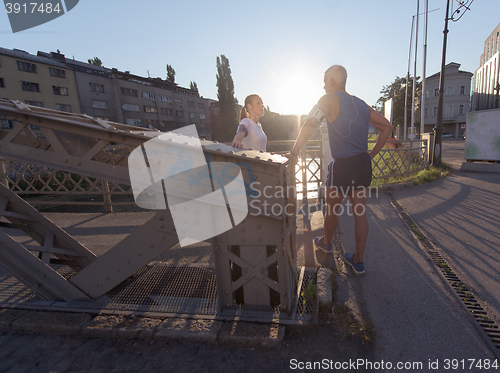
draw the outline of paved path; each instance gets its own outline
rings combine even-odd
[[[357,340],[344,340],[326,317],[322,317],[318,331],[288,331],[283,345],[278,351],[257,350],[173,342],[159,342],[91,339],[9,332],[0,334],[0,372],[248,372],[286,372],[304,362],[322,362],[324,358],[333,363],[346,363],[359,358],[375,364],[385,362],[385,368],[363,369],[358,371],[395,371],[395,363],[422,363],[404,371],[434,372],[445,371],[445,359],[495,359],[494,355],[480,336],[470,318],[460,306],[448,286],[439,276],[436,268],[419,247],[383,193],[371,198],[368,207],[370,223],[370,241],[366,255],[367,274],[359,279],[340,266],[341,274],[337,278],[339,288],[338,301],[346,301],[360,319],[371,320],[376,332],[375,344],[365,347]],[[471,285],[478,296],[486,301],[497,316],[499,291],[498,264],[499,221],[498,176],[456,172],[452,176],[428,185],[395,191],[395,195],[429,237],[446,255],[454,267]],[[97,214],[77,223],[66,222],[69,231],[92,247],[102,251],[141,221],[124,226],[112,217]],[[320,212],[313,216],[313,232],[298,232],[305,237],[301,257],[305,262],[336,268],[338,257],[315,252],[307,242],[313,237],[322,233]],[[341,235],[343,246],[349,251],[353,250],[353,217],[343,216],[341,220]],[[459,165],[462,141],[444,142],[443,160]],[[110,229],[103,229],[99,219],[105,219]],[[458,369],[457,371],[495,371],[474,369]],[[356,371],[345,366],[337,371]],[[428,365],[438,362],[438,369]],[[55,220],[65,217],[52,215]],[[394,369],[386,368],[389,361]]]

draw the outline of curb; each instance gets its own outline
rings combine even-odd
[[[393,190],[406,188],[410,188],[414,186],[414,182],[406,182],[408,183],[404,183],[398,184],[399,183],[391,184],[383,184],[382,187],[383,190]]]
[[[285,327],[277,324],[262,324],[238,321],[228,322],[212,320],[172,318],[158,319],[138,316],[132,317],[113,315],[94,315],[82,313],[72,313],[22,310],[18,309],[0,309],[0,332],[23,332],[81,336],[91,338],[124,339],[138,339],[165,342],[185,342],[215,345],[226,345],[249,348],[255,348],[278,349],[283,342],[285,334]]]

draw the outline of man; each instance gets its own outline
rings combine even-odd
[[[333,160],[328,167],[328,173],[326,189],[326,210],[324,222],[324,236],[314,238],[314,245],[326,253],[333,253],[333,247],[331,243],[335,231],[338,225],[338,213],[345,196],[349,196],[355,221],[355,229],[356,249],[355,254],[345,253],[345,259],[357,275],[363,275],[365,271],[363,257],[368,234],[368,221],[366,215],[366,188],[370,186],[372,175],[371,159],[383,148],[393,128],[389,121],[359,98],[349,95],[346,91],[347,70],[342,66],[334,65],[327,70],[324,75],[324,88],[326,93],[309,113],[293,147],[287,156],[291,159],[296,160],[300,150],[306,143],[319,123],[326,119],[328,130],[330,146]],[[375,147],[371,151],[367,151],[368,141],[368,130],[369,124],[378,129],[379,133]]]

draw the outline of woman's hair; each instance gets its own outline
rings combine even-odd
[[[248,104],[251,104],[254,98],[259,98],[261,97],[256,94],[253,94],[249,95],[245,98],[244,105],[241,110],[240,113],[240,121],[243,119],[248,117],[248,112],[246,108]]]

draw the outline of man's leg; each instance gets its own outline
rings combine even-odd
[[[326,187],[326,211],[324,221],[324,238],[323,242],[326,244],[330,244],[333,238],[333,234],[337,228],[339,219],[338,218],[338,212],[344,199],[344,194],[343,196],[342,191],[337,188],[333,187]]]
[[[366,189],[358,189],[353,191],[352,191],[349,197],[355,221],[355,229],[356,251],[353,257],[354,263],[362,263],[369,229],[368,220],[366,216]]]

